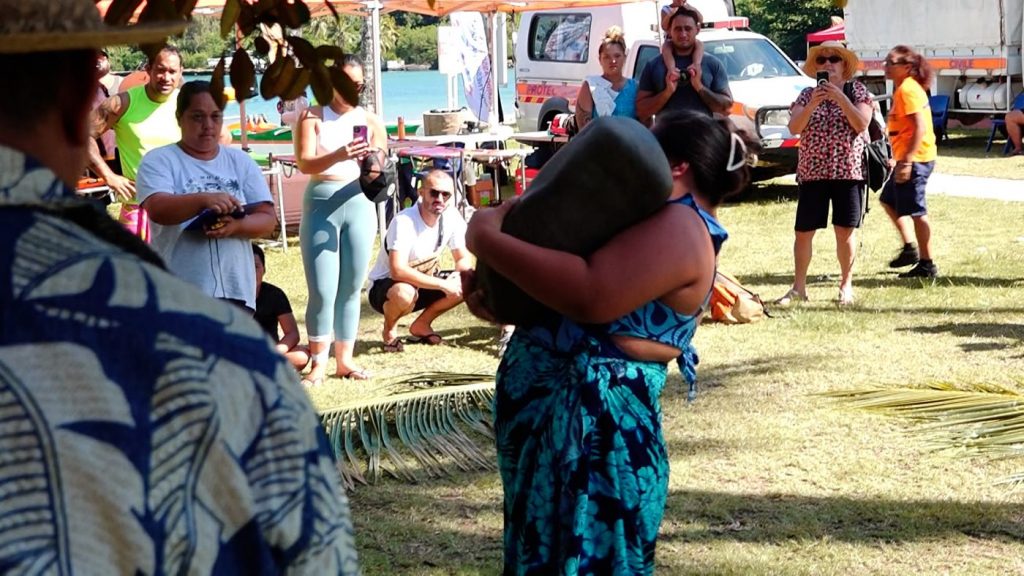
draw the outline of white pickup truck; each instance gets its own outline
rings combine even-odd
[[[998,115],[1006,112],[1021,89],[1022,67],[1021,47],[1024,28],[1024,0],[932,0],[925,2],[894,2],[890,0],[857,0],[849,2],[845,10],[845,32],[848,45],[860,58],[867,86],[876,94],[891,93],[893,87],[884,78],[883,62],[889,50],[897,44],[907,45],[925,56],[936,72],[930,88],[931,95],[948,95],[950,116],[968,124],[992,114]]]
[[[556,114],[573,111],[578,91],[584,76],[601,73],[597,51],[605,31],[612,25],[620,26],[631,46],[623,74],[638,79],[649,59],[660,57],[661,35],[659,2],[637,2],[629,4],[582,9],[547,10],[523,13],[516,39],[516,104],[518,127],[522,131],[544,130]],[[736,123],[760,136],[763,149],[753,176],[759,180],[795,171],[799,138],[788,132],[789,107],[803,88],[815,84],[776,45],[763,36],[747,29],[747,19],[732,16],[732,2],[717,0],[690,0],[704,15],[707,27],[699,33],[706,52],[721,60],[725,67],[735,102],[730,115]]]

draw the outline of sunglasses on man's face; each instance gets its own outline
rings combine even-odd
[[[445,201],[449,200],[452,196],[453,192],[449,191],[434,189],[430,189],[429,192],[432,198],[441,198]]]
[[[357,94],[358,93],[362,94],[364,92],[365,88],[365,84],[363,83],[356,83]]]
[[[823,65],[827,62],[834,64],[842,62],[843,58],[837,55],[833,55],[831,56],[820,56],[816,58],[816,63],[819,65]]]

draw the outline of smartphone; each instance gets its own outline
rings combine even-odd
[[[368,143],[368,126],[364,125],[357,125],[353,127],[353,140],[361,140]]]
[[[821,85],[829,83],[829,73],[826,71],[818,71],[816,74],[817,85]]]

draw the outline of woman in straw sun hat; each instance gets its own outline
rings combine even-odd
[[[0,66],[11,89],[0,92],[0,387],[6,425],[0,441],[0,514],[8,528],[0,531],[0,564],[4,572],[77,574],[244,573],[354,574],[358,572],[347,502],[338,485],[340,479],[316,415],[288,363],[276,353],[257,324],[228,305],[214,301],[167,272],[147,247],[101,212],[75,199],[73,186],[86,165],[89,136],[87,120],[97,85],[95,65],[99,47],[121,43],[159,43],[184,29],[183,21],[117,28],[103,24],[92,0],[0,0]]]
[[[864,162],[865,132],[872,114],[871,95],[863,84],[851,80],[859,65],[856,55],[838,42],[829,41],[810,49],[803,69],[809,76],[818,78],[818,86],[804,89],[792,105],[789,131],[801,136],[797,173],[799,196],[796,213],[794,251],[795,272],[793,285],[787,293],[775,302],[784,305],[807,299],[807,275],[812,255],[812,243],[816,230],[827,227],[830,204],[841,274],[837,302],[841,306],[853,304],[852,274],[856,251],[855,231],[861,224],[864,211],[864,189],[866,177]]]

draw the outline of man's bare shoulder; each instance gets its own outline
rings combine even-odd
[[[130,95],[126,92],[121,92],[110,96],[99,104],[94,111],[92,117],[92,128],[93,136],[95,137],[112,128],[120,119],[128,108],[130,103]]]

